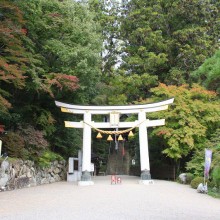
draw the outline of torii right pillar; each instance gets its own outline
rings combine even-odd
[[[138,114],[138,119],[140,124],[139,127],[139,136],[140,154],[141,172],[141,180],[138,182],[141,184],[152,184],[154,183],[152,179],[151,178],[150,170],[149,155],[148,144],[147,127],[146,114],[144,111],[140,111]]]

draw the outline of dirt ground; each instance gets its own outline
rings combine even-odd
[[[220,200],[211,197],[207,195],[198,193],[188,185],[184,185],[173,182],[159,180],[155,180],[153,185],[142,185],[138,184],[139,177],[121,176],[122,184],[111,185],[109,176],[100,177],[93,178],[95,184],[92,186],[79,186],[73,183],[66,182],[62,182],[45,185],[0,193],[0,219],[3,220],[76,220],[151,220],[186,220],[220,220]]]

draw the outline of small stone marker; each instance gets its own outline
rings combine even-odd
[[[121,178],[119,176],[117,179],[117,183],[121,183]]]

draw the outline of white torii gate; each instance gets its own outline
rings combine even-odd
[[[140,152],[141,174],[141,178],[140,183],[147,184],[152,183],[150,172],[148,145],[147,127],[151,127],[163,125],[165,124],[165,119],[156,120],[152,120],[146,119],[146,113],[150,112],[154,112],[168,109],[168,105],[173,103],[174,99],[173,98],[162,102],[140,105],[116,106],[89,106],[73,105],[55,101],[55,104],[59,107],[61,107],[61,111],[74,114],[83,114],[84,116],[83,121],[77,122],[65,121],[65,127],[79,128],[83,128],[83,147],[82,170],[82,174],[81,181],[77,184],[82,185],[91,185],[95,184],[91,180],[91,173],[90,175],[91,167],[91,131],[92,127],[97,129],[102,128],[126,128],[139,127],[139,136]],[[120,122],[119,117],[122,114],[138,114],[138,120],[133,122]],[[110,115],[110,122],[96,122],[92,121],[92,114]]]

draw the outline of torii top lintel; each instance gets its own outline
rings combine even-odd
[[[173,103],[174,99],[174,98],[155,103],[146,104],[140,105],[135,105],[115,106],[91,106],[75,105],[64,103],[57,101],[55,101],[55,104],[59,107],[61,107],[61,111],[75,114],[83,114],[87,112],[89,112],[92,114],[109,114],[112,112],[117,112],[121,114],[135,113],[139,113],[140,111],[147,112],[153,112],[157,111],[166,110],[168,107],[168,105]]]

